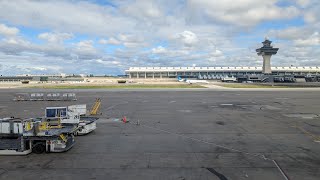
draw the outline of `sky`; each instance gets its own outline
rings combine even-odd
[[[251,0],[107,0],[56,0],[52,1],[38,0],[0,0],[0,75],[35,74],[57,74],[61,73],[74,74],[116,75],[124,74],[124,70],[130,67],[191,66],[262,66],[262,59],[254,50],[262,46],[261,42],[267,37],[273,42],[273,46],[280,48],[277,55],[272,57],[272,66],[320,66],[320,0],[269,0],[265,1]]]

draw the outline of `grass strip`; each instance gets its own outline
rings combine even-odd
[[[164,85],[158,84],[135,84],[131,85],[125,84],[123,85],[56,85],[36,86],[29,87],[32,88],[53,89],[134,89],[153,88],[205,88],[204,86],[192,84],[191,85],[189,84],[162,84]]]
[[[259,85],[257,84],[221,84],[217,85],[220,86],[228,88],[304,88],[300,86],[286,86],[282,85],[276,86],[278,85],[264,84]]]

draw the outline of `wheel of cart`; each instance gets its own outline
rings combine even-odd
[[[33,145],[32,149],[32,153],[33,152],[37,154],[41,154],[45,152],[46,148],[44,142],[37,142]]]

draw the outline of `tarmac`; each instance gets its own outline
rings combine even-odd
[[[320,91],[316,89],[301,90],[297,89],[247,90],[212,90],[208,89],[196,90],[108,90],[80,90],[0,89],[0,118],[11,116],[26,118],[43,116],[45,107],[50,106],[63,106],[86,103],[90,109],[96,98],[102,98],[101,118],[98,122],[96,130],[89,135],[76,137],[76,144],[72,149],[64,153],[31,154],[26,156],[0,156],[0,179],[128,179],[132,180],[155,179],[187,180],[194,179],[218,179],[271,180],[295,179],[314,180],[320,178],[320,100]],[[70,102],[39,101],[25,102],[16,102],[12,101],[15,92],[76,92],[78,100]],[[124,123],[119,120],[125,115],[130,123]]]

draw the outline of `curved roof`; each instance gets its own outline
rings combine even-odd
[[[210,71],[217,72],[221,72],[225,71],[230,72],[243,72],[258,71],[262,71],[262,67],[131,67],[125,72],[199,72],[203,71],[205,72]],[[318,67],[271,67],[272,71],[279,72],[320,72],[320,67],[316,66]]]

